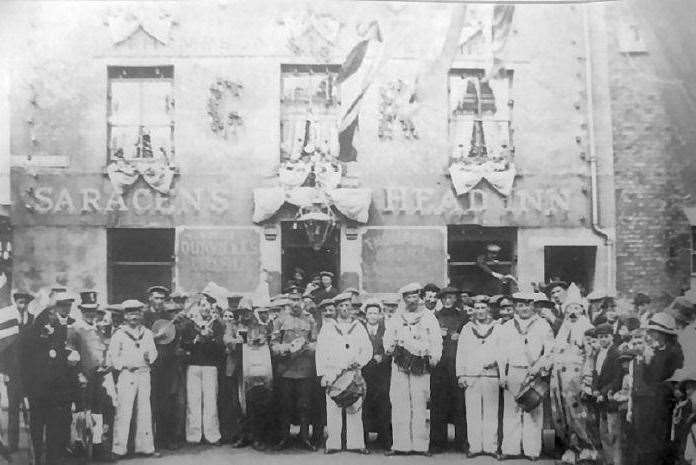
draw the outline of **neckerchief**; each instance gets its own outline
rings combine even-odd
[[[480,324],[476,323],[472,326],[472,332],[476,338],[480,339],[483,344],[487,338],[491,335],[493,331],[495,326],[493,323],[488,323],[491,325],[488,329],[484,334],[480,334],[476,329],[478,325]]]
[[[406,319],[405,314],[401,314],[401,318],[404,324],[404,326],[414,326],[421,322],[420,321],[423,315],[422,313],[421,313],[416,316],[412,322],[410,322]]]
[[[350,325],[350,326],[345,334],[343,332],[339,325],[338,321],[334,321],[334,327],[336,331],[340,336],[349,335],[350,335],[356,326],[358,322],[357,320],[353,320]]]
[[[144,331],[141,331],[138,337],[137,338],[133,335],[126,329],[124,327],[124,332],[133,342],[134,340],[135,346],[136,348],[140,348],[140,341],[143,339],[144,335]]]
[[[518,318],[513,317],[513,323],[516,329],[520,335],[525,337],[525,343],[527,343],[527,339],[526,337],[529,331],[534,324],[538,319],[538,318],[531,317],[530,320],[531,319],[530,323],[527,325],[525,330],[523,330],[518,319]]]

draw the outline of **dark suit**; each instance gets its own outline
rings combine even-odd
[[[380,321],[374,334],[371,333],[371,327],[365,323],[366,330],[373,348],[373,357],[377,355],[382,356],[382,360],[378,362],[372,358],[362,369],[362,373],[366,382],[367,388],[363,406],[363,426],[366,438],[370,431],[377,432],[383,445],[387,449],[391,447],[391,426],[390,422],[391,412],[389,393],[391,366],[390,359],[384,354],[383,340],[385,329],[384,322]]]
[[[312,298],[317,305],[322,301],[326,299],[331,299],[338,295],[339,291],[332,285],[328,290],[323,287],[316,290],[311,293]]]
[[[46,464],[55,465],[63,462],[70,437],[71,413],[71,404],[78,400],[79,388],[76,368],[68,365],[67,357],[69,352],[66,347],[67,328],[60,325],[55,326],[53,334],[45,334],[44,326],[47,322],[45,313],[37,318],[36,323],[22,335],[20,342],[20,359],[22,363],[22,381],[30,404],[31,434],[35,456],[39,458],[45,449],[46,455]]]
[[[19,419],[20,407],[23,402],[24,394],[21,377],[21,366],[19,356],[21,338],[32,325],[34,320],[34,316],[25,311],[19,322],[19,339],[9,347],[3,356],[6,363],[4,369],[9,378],[7,386],[8,398],[8,448],[12,451],[18,450],[19,440]]]

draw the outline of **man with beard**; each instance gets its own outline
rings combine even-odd
[[[54,297],[55,304],[48,307],[36,317],[33,325],[22,336],[20,350],[20,360],[22,364],[22,380],[29,403],[31,438],[34,450],[34,465],[59,465],[64,463],[66,450],[69,441],[71,420],[71,403],[77,402],[80,383],[75,365],[79,362],[79,354],[66,348],[68,317],[74,299],[64,292],[57,292]],[[42,462],[41,456],[45,451],[46,461]]]
[[[454,307],[459,290],[453,287],[445,287],[438,296],[442,299],[442,308],[435,315],[439,325],[443,345],[442,356],[439,363],[433,369],[431,373],[431,415],[430,448],[431,452],[438,453],[447,448],[447,428],[450,421],[455,425],[455,440],[456,448],[461,451],[468,451],[467,427],[464,398],[464,391],[458,386],[455,365],[457,350],[458,338],[463,326],[468,322],[468,315]],[[485,299],[479,298],[480,303]]]
[[[495,456],[498,445],[499,380],[499,373],[496,357],[497,346],[499,342],[497,338],[499,326],[491,317],[488,304],[480,298],[474,305],[473,320],[465,325],[461,331],[456,354],[456,373],[459,385],[466,393],[466,428],[469,447],[467,454],[469,458],[482,454]]]
[[[281,315],[274,322],[271,344],[271,351],[276,357],[278,381],[281,403],[281,440],[275,446],[276,451],[289,447],[291,418],[294,411],[298,414],[300,421],[300,440],[303,447],[309,450],[317,450],[309,438],[309,428],[311,412],[311,401],[316,374],[315,375],[314,355],[317,335],[316,328],[316,323],[311,315],[303,310],[302,302],[298,295],[287,302],[290,306],[290,311]],[[333,288],[329,285],[325,290],[329,291]]]
[[[515,305],[515,316],[500,327],[498,355],[498,365],[500,372],[500,385],[505,388],[504,399],[503,436],[501,448],[502,459],[523,454],[532,460],[536,460],[540,457],[543,421],[543,403],[528,413],[519,408],[515,399],[516,395],[527,381],[538,376],[543,366],[543,353],[549,353],[553,339],[553,332],[547,321],[535,314],[533,308],[534,294],[519,292],[512,295]]]
[[[405,286],[399,291],[404,302],[404,312],[394,316],[389,324],[384,337],[385,354],[393,355],[390,390],[390,398],[392,406],[392,418],[393,440],[392,448],[384,454],[388,455],[414,453],[429,456],[428,447],[429,439],[428,416],[428,407],[430,387],[430,370],[439,364],[442,353],[442,338],[438,322],[434,315],[422,305],[421,296],[422,286],[416,282]]]
[[[423,304],[425,308],[434,313],[438,310],[440,288],[436,285],[432,283],[427,283],[423,288],[422,294]]]
[[[363,434],[362,409],[364,394],[351,403],[342,404],[332,397],[334,382],[346,372],[352,371],[359,380],[362,376],[360,370],[372,357],[372,346],[362,323],[351,316],[351,304],[352,294],[343,293],[333,298],[337,305],[336,320],[327,321],[318,337],[316,355],[316,365],[317,375],[321,377],[321,386],[326,389],[326,415],[327,435],[325,453],[329,454],[342,449],[342,430],[345,430],[345,448],[365,454],[369,453],[365,446]]]

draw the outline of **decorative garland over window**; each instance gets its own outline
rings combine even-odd
[[[210,125],[211,131],[227,139],[228,131],[234,136],[238,128],[243,125],[243,119],[235,109],[228,109],[228,99],[239,100],[243,86],[240,84],[227,79],[218,78],[215,83],[211,85],[207,105],[207,112],[211,120]]]

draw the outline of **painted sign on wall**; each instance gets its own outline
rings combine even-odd
[[[176,253],[176,284],[186,290],[202,289],[211,281],[231,291],[240,292],[253,292],[259,283],[259,274],[261,269],[260,252],[260,232],[255,228],[200,227],[202,228],[177,228]]]
[[[446,232],[441,228],[400,228],[368,228],[362,235],[362,259],[363,289],[368,292],[395,292],[401,287],[410,282],[418,281],[422,284],[429,282],[441,283],[446,281],[446,270],[444,265],[447,261],[446,248]]]

